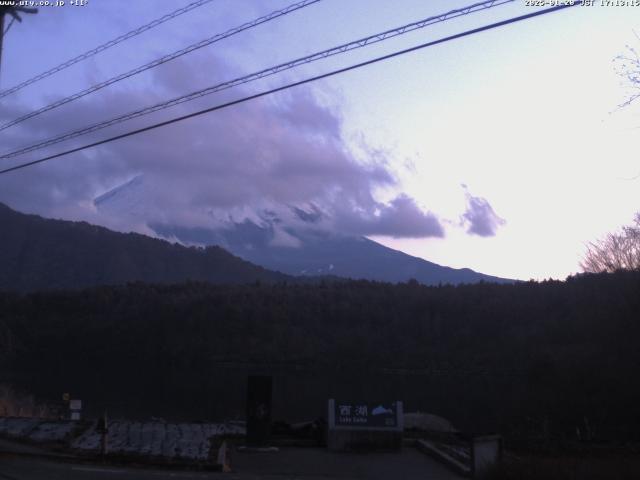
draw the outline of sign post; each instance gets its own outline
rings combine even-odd
[[[96,427],[96,431],[100,434],[101,438],[101,454],[103,457],[107,455],[108,451],[108,429],[107,414],[106,409],[104,414],[99,418]]]
[[[247,422],[246,437],[247,445],[251,447],[264,447],[269,446],[271,430],[272,390],[272,376],[262,376],[252,375],[248,377],[247,392]]]
[[[401,401],[386,403],[382,402],[348,401],[337,401],[331,398],[328,403],[328,446],[330,450],[337,451],[362,450],[395,450],[401,448],[403,432],[403,405]]]

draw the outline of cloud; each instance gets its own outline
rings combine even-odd
[[[404,238],[444,237],[444,230],[438,218],[432,212],[424,212],[411,197],[401,194],[387,204],[377,203],[372,204],[368,210],[358,209],[355,205],[351,208],[335,212],[335,216],[338,229],[343,232],[356,233],[367,235],[378,235]]]
[[[495,236],[499,227],[504,225],[506,221],[497,215],[490,204],[485,198],[473,196],[468,192],[465,185],[462,185],[466,192],[467,204],[467,208],[461,218],[462,225],[466,227],[468,233],[472,235],[477,235],[483,237]]]
[[[283,229],[277,227],[273,229],[273,236],[269,244],[273,246],[282,247],[297,248],[301,246],[302,242],[296,237],[290,234]]]
[[[310,206],[329,215],[329,219],[315,224],[342,233],[399,237],[443,237],[445,232],[435,214],[423,211],[409,196],[400,195],[388,203],[378,202],[375,194],[377,189],[392,189],[397,186],[387,161],[374,152],[364,161],[355,157],[341,137],[341,119],[336,110],[318,101],[311,89],[305,87],[249,102],[98,147],[0,177],[0,200],[19,209],[44,215],[85,220],[138,231],[153,223],[193,227],[210,227],[212,209],[235,211],[246,209],[262,211],[269,205]],[[152,78],[144,83],[106,89],[43,115],[2,133],[6,150],[126,112],[196,89],[212,81],[203,72],[215,71],[222,77],[231,78],[233,74],[221,75],[221,71],[233,70],[224,61],[204,57],[199,61],[176,61],[152,72]],[[19,160],[30,160],[46,153],[82,144],[239,97],[249,91],[233,89],[98,132],[41,153],[30,154]],[[127,227],[121,211],[108,218],[93,208],[92,199],[137,175],[144,177],[143,198],[135,198],[135,214]],[[29,106],[13,101],[0,115],[3,122],[27,110]],[[276,242],[292,244],[283,231]]]

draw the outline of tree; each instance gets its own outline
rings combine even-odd
[[[623,103],[618,106],[621,108],[629,105],[640,97],[640,55],[637,49],[630,45],[626,45],[626,51],[618,56],[614,59],[614,67],[618,75],[624,79],[624,84],[629,90],[627,98]],[[640,36],[636,35],[640,41]]]
[[[619,270],[636,270],[640,271],[640,212],[636,214],[632,225],[622,227],[621,231],[607,234],[603,239],[588,244],[586,253],[581,265],[582,269],[586,272],[596,273],[603,272],[613,272]]]

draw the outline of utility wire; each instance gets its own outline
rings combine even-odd
[[[495,7],[507,3],[511,3],[516,0],[487,0],[466,7],[428,18],[377,34],[373,35],[303,57],[222,83],[166,101],[147,107],[55,137],[19,149],[14,151],[1,154],[0,159],[10,158],[37,150],[109,127],[132,119],[146,115],[240,85],[261,79],[301,65],[310,63],[386,40],[433,24],[443,22],[461,16]]]
[[[1,131],[24,121],[95,92],[113,84],[150,69],[168,62],[199,49],[244,31],[311,5],[317,3],[322,0],[304,0],[275,11],[222,33],[213,36],[172,53],[166,55],[146,64],[116,76],[69,96],[56,101],[35,111],[29,113],[0,126]]]
[[[292,83],[211,107],[135,130],[55,154],[43,158],[0,170],[0,175],[41,163],[73,153],[152,130],[191,118],[239,104],[298,86],[334,76],[343,73],[380,62],[412,52],[457,39],[518,22],[579,5],[582,2],[575,2],[540,10],[524,15],[497,22],[432,41],[356,64],[298,81]]]
[[[50,76],[103,51],[155,27],[170,20],[190,11],[213,1],[214,0],[198,0],[150,22],[116,38],[83,53],[61,64],[4,91],[0,92],[0,98],[10,95],[32,84]]]

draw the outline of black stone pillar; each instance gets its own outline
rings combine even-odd
[[[252,376],[248,376],[247,393],[247,421],[246,438],[248,446],[263,447],[269,445],[271,429],[272,393],[272,376]]]

